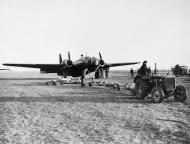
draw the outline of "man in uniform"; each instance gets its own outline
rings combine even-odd
[[[103,68],[101,66],[99,69],[100,71],[99,72],[100,78],[103,78]]]
[[[105,71],[105,77],[108,78],[109,76],[109,68],[106,68]]]
[[[150,66],[147,70],[148,77],[149,76],[151,75],[151,71]]]
[[[147,75],[148,71],[147,65],[147,61],[144,61],[143,64],[139,70],[139,74],[142,75]]]
[[[134,80],[134,72],[132,68],[131,68],[130,72],[132,80],[133,78]]]

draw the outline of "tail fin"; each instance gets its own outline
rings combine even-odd
[[[62,57],[60,53],[59,55],[59,64],[63,63],[62,62]]]

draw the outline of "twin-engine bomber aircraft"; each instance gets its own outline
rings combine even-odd
[[[59,64],[20,64],[6,63],[2,65],[9,66],[24,67],[35,68],[39,68],[41,73],[57,73],[57,75],[66,77],[69,76],[75,77],[84,76],[84,75],[92,72],[96,72],[100,69],[106,70],[110,69],[108,68],[111,67],[120,66],[137,64],[140,62],[122,63],[105,63],[103,59],[102,58],[100,51],[99,54],[100,59],[93,57],[86,56],[79,59],[75,61],[72,61],[70,58],[70,54],[68,51],[68,59],[62,60],[61,53],[59,56]]]

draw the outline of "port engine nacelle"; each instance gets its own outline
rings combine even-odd
[[[63,64],[67,66],[67,67],[71,67],[72,65],[73,64],[71,60],[67,59],[66,59],[61,63]]]

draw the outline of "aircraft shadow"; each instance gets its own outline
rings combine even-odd
[[[25,80],[46,80],[57,79],[55,78],[0,78],[0,80],[22,80],[20,81]]]
[[[13,84],[13,86],[20,86],[24,87],[33,86],[48,86],[44,83],[46,82],[29,82],[31,83],[18,84]]]

